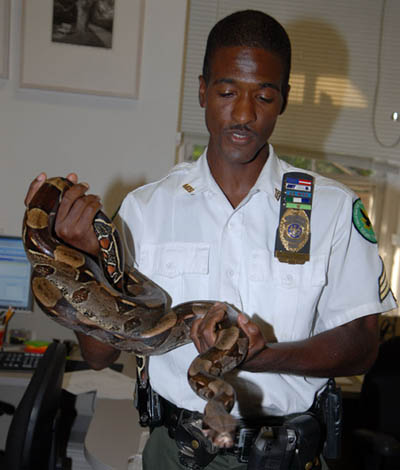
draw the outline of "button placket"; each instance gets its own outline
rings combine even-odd
[[[238,285],[240,273],[241,259],[241,242],[243,231],[243,214],[236,211],[231,215],[224,228],[221,241],[221,277],[222,275],[220,298],[223,300],[227,300],[236,304],[240,303],[239,294],[239,289]]]

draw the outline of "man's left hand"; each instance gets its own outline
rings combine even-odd
[[[221,302],[217,302],[210,309],[205,316],[194,321],[191,330],[191,337],[198,351],[202,353],[206,351],[216,343],[219,329],[218,324],[224,319],[227,309],[227,305]],[[252,358],[266,347],[264,338],[258,326],[249,319],[247,315],[240,313],[238,316],[238,325],[243,331],[249,339],[249,346],[246,361]]]

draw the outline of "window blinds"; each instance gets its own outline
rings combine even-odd
[[[217,20],[235,11],[249,8],[264,11],[278,19],[286,28],[291,39],[293,52],[291,84],[291,91],[287,111],[281,116],[271,141],[279,151],[295,154],[351,156],[384,161],[400,166],[400,122],[392,119],[393,112],[400,112],[399,74],[400,70],[400,28],[400,2],[396,0],[301,0],[190,0],[180,130],[186,135],[197,136],[202,142],[207,134],[203,112],[198,103],[198,77],[201,73],[205,45],[208,33]]]

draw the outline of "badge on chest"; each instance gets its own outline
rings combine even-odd
[[[277,229],[275,247],[275,256],[282,262],[292,264],[303,264],[310,259],[310,241],[311,237],[310,224],[314,183],[314,178],[309,174],[298,172],[291,172],[283,174],[280,202],[281,202],[279,224]]]

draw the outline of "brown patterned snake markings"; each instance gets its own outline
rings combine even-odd
[[[114,347],[140,355],[155,355],[162,354],[190,342],[190,328],[195,318],[205,314],[214,303],[210,301],[196,301],[184,303],[171,308],[171,299],[164,290],[135,269],[123,272],[123,253],[116,228],[102,212],[98,212],[93,225],[101,247],[99,261],[65,244],[55,237],[53,227],[59,203],[64,193],[72,185],[67,179],[57,177],[48,179],[34,196],[26,211],[23,226],[23,236],[26,252],[33,267],[32,290],[38,304],[45,313],[64,326],[89,335]],[[194,391],[207,402],[204,412],[203,431],[217,447],[229,447],[233,445],[233,435],[236,424],[234,419],[229,413],[234,404],[235,393],[231,385],[220,377],[239,365],[246,356],[249,341],[236,323],[237,311],[228,305],[227,319],[222,324],[216,345],[194,359],[188,371],[188,380]]]

